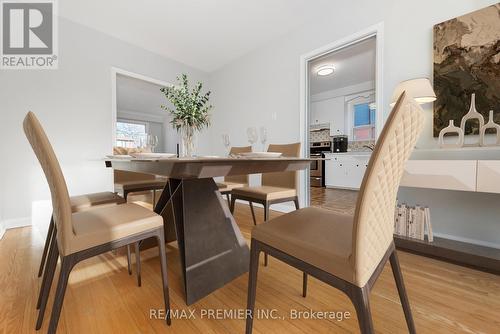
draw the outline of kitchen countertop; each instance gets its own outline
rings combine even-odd
[[[349,151],[347,152],[325,152],[324,154],[344,155],[349,156],[357,155],[358,156],[364,156],[371,155],[372,151]]]

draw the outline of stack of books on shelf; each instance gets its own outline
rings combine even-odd
[[[405,205],[404,203],[399,205],[396,202],[394,225],[394,234],[420,240],[425,240],[425,235],[427,235],[427,242],[433,242],[433,235],[430,217],[430,211],[428,207],[422,207],[418,205],[413,207]]]

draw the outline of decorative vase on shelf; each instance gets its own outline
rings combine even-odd
[[[475,93],[473,93],[471,97],[471,104],[468,113],[464,115],[461,121],[460,127],[464,135],[465,135],[466,131],[465,129],[467,121],[477,119],[479,127],[478,128],[478,132],[484,125],[484,118],[477,110],[475,104]],[[479,146],[479,141],[471,143],[465,143],[465,139],[464,141],[464,145],[462,146]]]
[[[495,123],[493,119],[494,119],[493,110],[489,110],[489,118],[488,122],[481,127],[480,132],[480,146],[485,146],[483,147],[492,146],[496,146],[500,145],[500,125]],[[495,134],[496,138],[494,143],[490,144],[485,143],[485,138],[487,129],[495,129]]]
[[[449,122],[449,126],[446,127],[441,130],[439,134],[439,146],[442,148],[459,148],[463,146],[464,142],[464,133],[461,128],[458,127],[454,125],[454,120],[450,120]],[[447,133],[451,134],[455,133],[458,137],[458,140],[454,143],[445,143],[444,138],[445,134],[449,134]]]

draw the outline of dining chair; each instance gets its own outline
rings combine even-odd
[[[122,194],[126,202],[130,193],[152,192],[152,205],[155,206],[156,202],[156,192],[165,188],[167,182],[167,178],[157,176],[150,174],[118,170],[114,170],[114,192]],[[113,154],[124,155],[128,155],[134,153],[151,153],[151,148],[137,148],[115,147],[113,149]],[[141,273],[140,250],[140,245],[135,243],[136,272],[137,280],[137,285],[141,287]],[[128,274],[132,275],[131,262],[131,246],[127,244]]]
[[[293,201],[296,209],[299,209],[299,203],[297,194],[298,180],[298,172],[294,171],[287,171],[285,172],[280,172],[266,173],[262,174],[262,179],[261,186],[250,186],[240,187],[232,190],[231,195],[231,203],[230,210],[233,214],[235,207],[235,201],[238,200],[248,201],[249,203],[254,225],[257,225],[253,203],[258,203],[264,206],[264,221],[268,221],[270,206],[275,204]],[[287,157],[300,157],[300,143],[293,143],[291,144],[270,144],[268,148],[268,152],[278,152]],[[268,258],[266,253],[265,258],[266,267],[268,263]]]
[[[49,334],[55,333],[60,315],[69,276],[73,267],[78,263],[87,259],[121,247],[153,237],[157,239],[160,258],[163,290],[167,324],[171,325],[167,274],[163,218],[152,211],[135,204],[126,204],[107,206],[79,212],[73,213],[65,179],[54,151],[40,123],[33,113],[29,112],[26,116],[23,123],[24,131],[40,163],[50,188],[53,210],[54,231],[56,235],[55,241],[50,244],[47,262],[42,281],[41,303],[36,326],[37,330],[41,328],[54,274],[59,257],[62,261],[48,330]]]
[[[228,204],[230,204],[230,196],[233,189],[247,186],[249,183],[249,175],[236,175],[234,176],[228,176],[224,177],[224,181],[216,183],[218,187],[221,194],[226,196]],[[245,146],[243,147],[231,147],[229,154],[231,156],[237,155],[241,153],[245,153],[252,152],[252,146]]]
[[[156,200],[156,190],[163,190],[168,180],[163,177],[159,177],[151,174],[114,170],[114,191],[117,193],[121,193],[126,201],[129,194],[138,192],[151,191],[153,196],[152,203],[154,207]],[[150,152],[150,149],[144,148],[135,148],[113,147],[113,154],[127,155],[136,152]]]
[[[91,209],[97,206],[122,204],[126,202],[122,197],[115,193],[111,192],[100,192],[98,193],[94,193],[83,195],[70,197],[71,207],[73,213]],[[41,277],[45,266],[48,251],[50,244],[55,237],[53,216],[51,216],[47,234],[42,255],[38,273],[38,277]],[[130,258],[128,258],[128,266],[130,271]]]
[[[354,216],[345,215],[324,209],[312,207],[301,209],[281,216],[253,228],[251,240],[251,252],[247,307],[246,334],[252,333],[253,317],[255,303],[259,253],[263,251],[304,272],[303,283],[303,296],[306,296],[308,274],[344,292],[354,305],[362,334],[374,333],[369,301],[369,294],[387,261],[390,262],[410,334],[416,331],[393,239],[394,204],[405,164],[411,154],[424,123],[423,111],[414,99],[402,93],[387,120],[373,152],[359,192]]]

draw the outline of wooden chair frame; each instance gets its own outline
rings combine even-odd
[[[300,209],[298,196],[296,196],[285,198],[273,200],[259,200],[252,197],[241,196],[232,194],[231,199],[230,211],[232,215],[234,213],[235,203],[236,200],[241,200],[248,201],[249,203],[254,225],[257,225],[256,220],[253,203],[257,203],[264,206],[264,222],[268,220],[270,216],[270,206],[274,204],[289,202],[293,201],[296,209],[296,210]],[[265,256],[264,265],[267,266],[268,264],[268,256],[265,252]]]
[[[394,244],[392,242],[372,275],[364,287],[359,287],[351,283],[337,277],[310,264],[294,257],[253,238],[251,240],[251,248],[248,293],[247,307],[246,334],[251,334],[253,326],[253,317],[255,305],[257,280],[260,251],[264,252],[302,271],[303,271],[303,290],[302,294],[305,298],[307,289],[307,275],[311,275],[316,278],[338,289],[347,295],[354,305],[357,315],[360,328],[362,334],[372,334],[374,331],[369,301],[369,294],[385,265],[389,260],[393,272],[408,328],[410,334],[416,334],[415,327],[397,255]]]
[[[59,279],[56,290],[54,301],[48,332],[50,334],[56,333],[58,323],[70,272],[75,265],[80,262],[89,258],[153,237],[157,239],[159,249],[162,277],[163,290],[166,313],[166,324],[171,325],[169,296],[167,275],[166,252],[165,247],[164,226],[103,244],[68,255],[62,256],[59,252],[56,238],[52,238],[49,248],[46,266],[43,277],[38,302],[39,313],[36,325],[37,331],[41,328],[48,299],[59,256],[61,259],[61,267]],[[53,226],[52,230],[55,235],[56,227]]]

